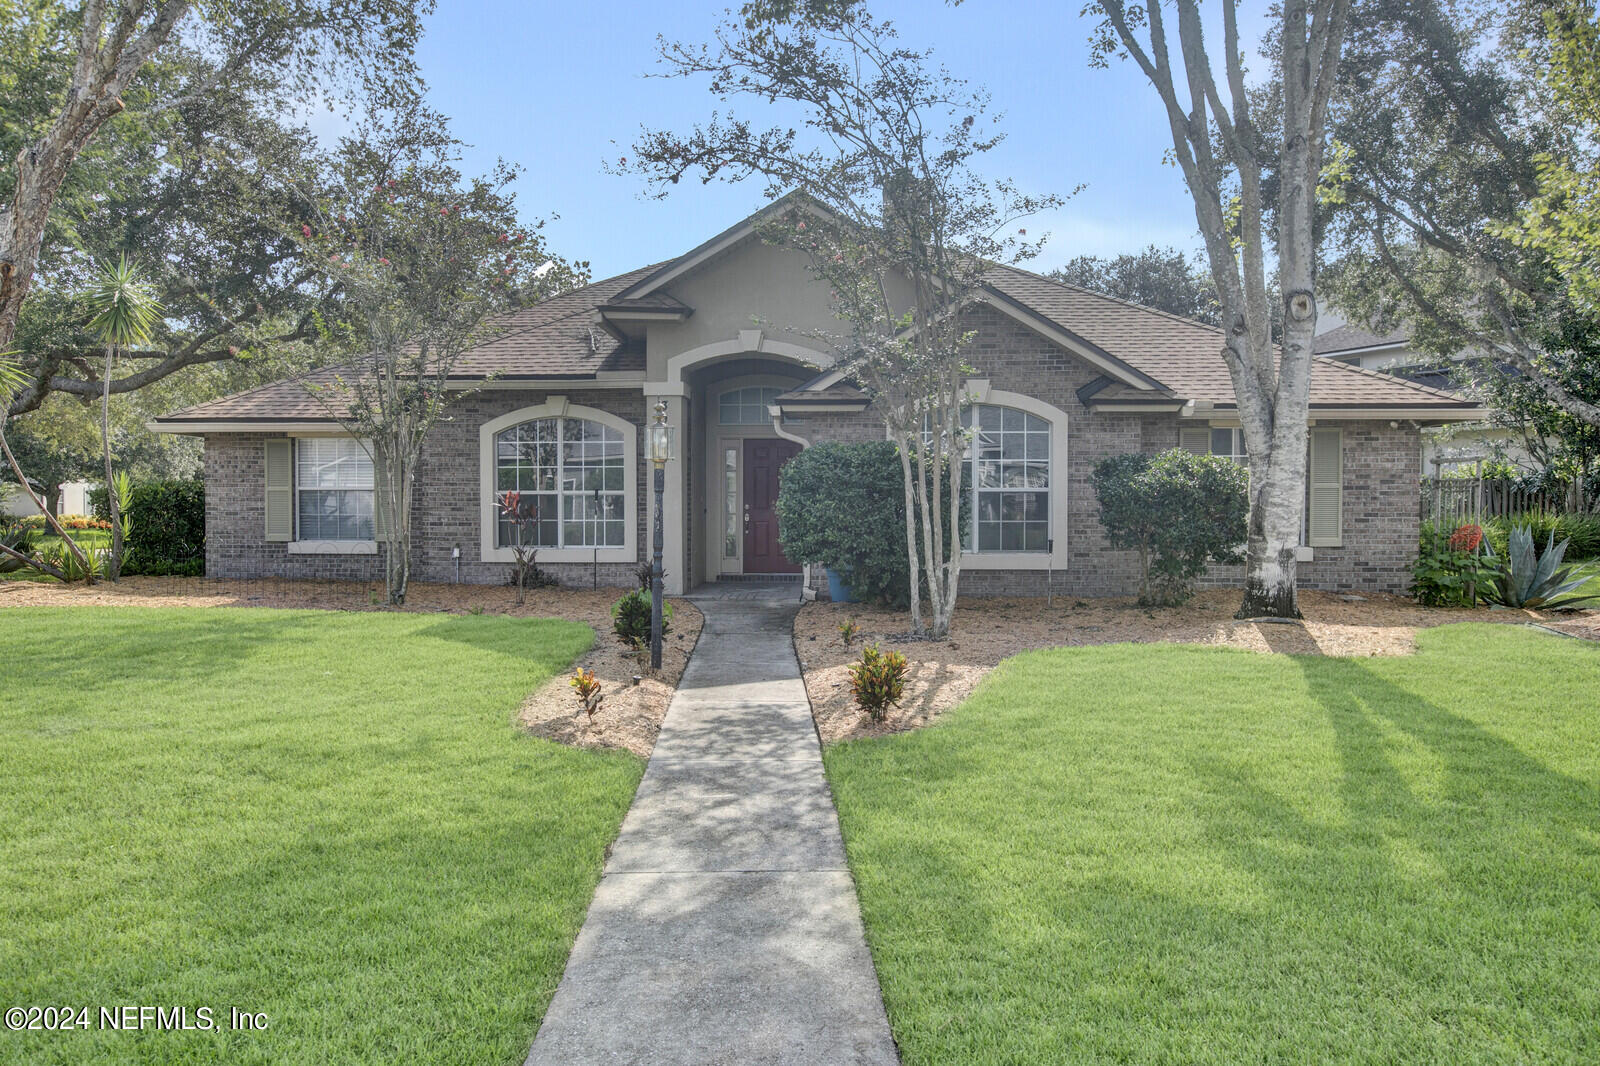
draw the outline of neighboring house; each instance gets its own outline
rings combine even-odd
[[[800,566],[782,554],[774,506],[782,463],[811,443],[884,439],[881,419],[820,336],[841,329],[803,257],[759,238],[760,212],[678,258],[589,285],[505,316],[500,333],[462,358],[454,373],[464,393],[424,445],[413,514],[415,576],[432,581],[505,582],[512,559],[509,529],[498,519],[497,500],[510,488],[541,497],[551,517],[537,525],[538,563],[567,584],[625,584],[648,553],[651,506],[644,426],[658,398],[679,430],[679,455],[665,470],[665,583],[674,593],[724,576],[796,573]],[[1136,559],[1107,545],[1090,479],[1095,462],[1112,454],[1182,447],[1243,458],[1234,400],[1216,329],[1013,269],[997,268],[971,311],[975,435],[966,482],[974,497],[961,589],[972,594],[1044,594],[1120,595],[1136,587]],[[179,411],[156,422],[155,429],[204,437],[208,574],[214,577],[379,578],[369,459],[301,382],[293,379]],[[1402,590],[1417,550],[1421,429],[1484,413],[1462,397],[1356,368],[1319,360],[1311,388],[1310,516],[1299,578],[1309,587]]]
[[[88,495],[95,483],[84,481],[62,483],[59,487],[60,496],[56,511],[62,515],[76,514],[81,515],[89,513]],[[23,517],[39,513],[39,509],[28,494],[13,484],[0,484],[0,512],[15,517]],[[38,488],[39,492],[43,495],[45,490]]]
[[[1391,374],[1422,385],[1449,390],[1453,384],[1451,367],[1414,348],[1404,327],[1379,334],[1358,323],[1345,322],[1335,311],[1322,320],[1334,324],[1314,337],[1313,350],[1318,357]],[[1423,472],[1430,477],[1462,467],[1471,467],[1481,460],[1500,456],[1518,465],[1531,465],[1525,445],[1517,434],[1484,418],[1439,426],[1423,433]],[[1462,352],[1455,359],[1467,358],[1469,353]]]

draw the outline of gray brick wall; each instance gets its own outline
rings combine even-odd
[[[486,389],[458,401],[426,441],[419,465],[413,515],[413,579],[446,582],[454,579],[453,546],[461,546],[461,581],[469,583],[500,583],[509,579],[511,563],[479,563],[480,525],[479,480],[479,425],[511,411],[545,401],[546,392]],[[290,555],[285,544],[265,542],[263,443],[267,434],[218,434],[205,437],[205,475],[207,487],[207,575],[215,577],[275,577],[382,580],[382,565],[379,556]],[[570,403],[600,409],[643,425],[646,398],[623,390],[565,390],[560,390]],[[635,564],[550,563],[540,565],[568,585],[589,585],[597,571],[600,585],[632,585]],[[644,505],[649,464],[643,457],[644,434],[638,434],[636,462],[638,513],[636,544],[642,554],[649,552]]]
[[[1129,595],[1138,587],[1136,555],[1110,548],[1100,521],[1090,476],[1097,461],[1122,452],[1155,452],[1178,446],[1179,419],[1172,415],[1092,413],[1077,400],[1076,391],[1100,373],[997,311],[985,308],[970,316],[977,334],[970,359],[976,377],[989,379],[991,388],[1030,395],[1049,403],[1068,414],[1068,454],[1065,475],[1069,564],[1057,572],[963,570],[960,587],[965,595],[1043,595],[1046,577],[1057,594],[1086,596]],[[1313,561],[1300,566],[1299,579],[1303,587],[1344,590],[1403,592],[1408,586],[1418,538],[1420,430],[1407,424],[1392,429],[1387,422],[1332,422],[1344,429],[1343,546],[1315,549]],[[819,415],[796,429],[813,441],[883,439],[882,425],[869,411],[858,415]],[[1242,567],[1214,567],[1203,582],[1212,586],[1242,585]],[[1060,506],[1061,462],[1058,456],[1052,506]]]

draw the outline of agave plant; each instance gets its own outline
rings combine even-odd
[[[1509,534],[1506,564],[1485,586],[1483,594],[1488,603],[1509,607],[1552,610],[1576,608],[1598,598],[1591,595],[1573,595],[1586,582],[1585,577],[1572,578],[1573,566],[1560,566],[1569,541],[1564,539],[1559,545],[1554,543],[1554,532],[1550,533],[1545,552],[1536,556],[1531,529],[1526,526],[1515,526]],[[1493,559],[1493,550],[1485,543],[1488,554]]]

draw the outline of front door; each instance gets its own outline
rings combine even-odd
[[[775,573],[797,573],[801,568],[785,558],[780,548],[776,507],[781,466],[801,450],[799,443],[777,439],[747,439],[743,443],[744,475],[744,548],[743,569],[746,574]]]

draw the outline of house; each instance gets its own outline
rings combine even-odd
[[[506,315],[496,336],[464,356],[454,372],[463,394],[424,446],[413,515],[415,576],[423,581],[505,582],[512,559],[512,530],[498,518],[499,493],[536,494],[551,516],[537,525],[538,563],[565,583],[627,584],[648,552],[652,504],[644,428],[658,400],[679,432],[678,457],[667,466],[664,492],[666,585],[673,593],[725,576],[798,573],[805,562],[782,553],[774,503],[783,462],[811,443],[884,438],[884,428],[871,403],[819,336],[840,328],[801,255],[761,239],[760,212],[674,259],[607,279]],[[961,588],[972,594],[1123,594],[1136,587],[1136,560],[1106,543],[1089,477],[1096,461],[1112,454],[1182,447],[1243,459],[1243,446],[1219,331],[1205,325],[1007,268],[995,268],[971,311],[975,436],[967,481],[974,498]],[[204,438],[208,576],[376,579],[381,575],[373,519],[371,462],[299,380],[288,380],[192,407],[159,419],[155,429]],[[1319,359],[1311,385],[1310,512],[1299,577],[1306,586],[1395,591],[1406,587],[1417,548],[1422,429],[1484,414],[1468,399],[1359,368]]]
[[[1453,383],[1452,363],[1482,355],[1481,351],[1463,350],[1445,362],[1413,346],[1408,329],[1399,326],[1379,333],[1358,322],[1348,322],[1336,311],[1320,318],[1312,352],[1319,357],[1390,374],[1416,383],[1448,390]],[[1427,477],[1475,468],[1484,459],[1501,458],[1530,470],[1539,469],[1520,435],[1489,420],[1487,410],[1484,418],[1453,422],[1425,429],[1423,436],[1423,469]]]

